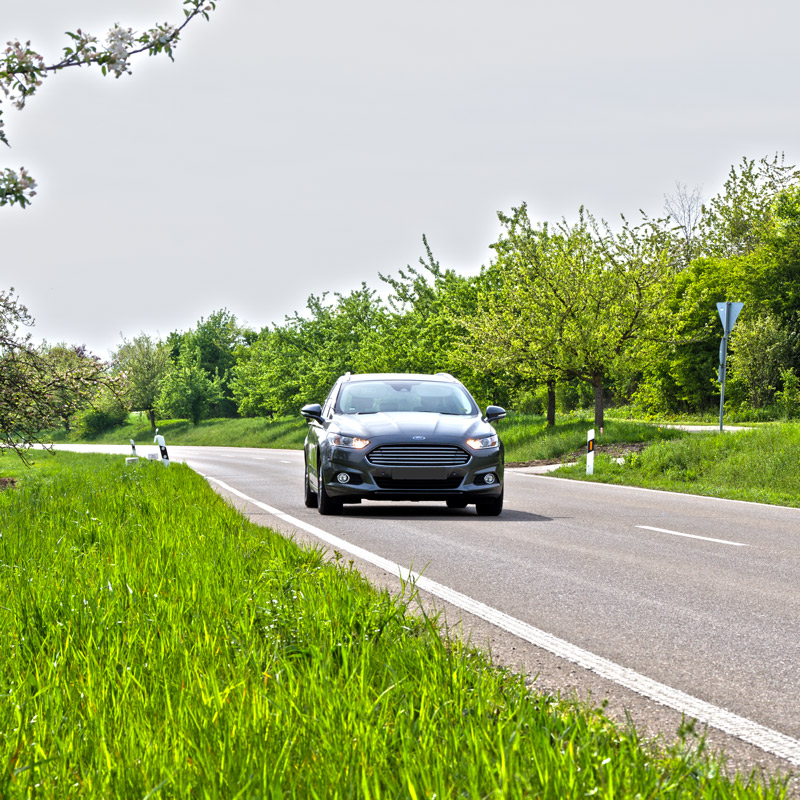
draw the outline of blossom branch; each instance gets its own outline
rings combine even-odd
[[[117,78],[124,74],[131,74],[130,58],[146,52],[153,56],[163,53],[174,61],[174,50],[184,29],[194,18],[201,17],[207,20],[216,6],[216,0],[183,0],[184,21],[178,25],[163,23],[139,34],[116,23],[109,31],[102,46],[96,37],[79,29],[74,32],[66,32],[72,43],[63,48],[64,57],[59,61],[48,65],[40,54],[31,49],[30,41],[23,44],[18,40],[9,41],[0,56],[0,142],[10,146],[4,127],[2,104],[4,100],[21,110],[49,74],[71,67],[98,65],[104,75],[112,74]],[[9,169],[0,169],[0,206],[17,204],[24,208],[35,195],[36,182],[22,167],[19,172]]]

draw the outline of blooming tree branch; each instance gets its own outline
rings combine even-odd
[[[174,61],[174,50],[185,27],[196,17],[207,19],[216,6],[216,0],[183,0],[184,21],[176,26],[165,22],[139,34],[116,23],[108,32],[102,43],[93,35],[80,30],[66,33],[71,41],[63,50],[62,60],[48,65],[42,56],[31,48],[30,41],[22,43],[18,40],[9,41],[4,51],[0,52],[0,142],[10,146],[4,127],[2,105],[4,101],[22,110],[29,99],[38,89],[49,74],[71,67],[98,66],[104,75],[112,74],[117,78],[131,73],[130,61],[134,56],[144,53],[154,56],[163,53]],[[24,167],[18,171],[0,168],[0,206],[17,204],[24,208],[35,195],[36,182]]]

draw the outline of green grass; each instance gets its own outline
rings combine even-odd
[[[594,427],[592,417],[570,417],[558,420],[555,428],[548,428],[543,417],[531,415],[512,415],[495,425],[505,445],[505,457],[507,462],[519,462],[561,458],[586,448],[588,430]],[[607,420],[601,439],[604,446],[619,443],[653,442],[686,437],[686,432],[670,428],[663,428],[655,424],[611,420]]]
[[[777,423],[749,431],[733,433],[695,433],[678,440],[658,443],[626,458],[623,465],[596,453],[594,475],[590,477],[585,475],[585,456],[574,467],[562,467],[554,474],[563,477],[638,486],[781,505],[800,507],[800,423]]]
[[[480,652],[439,634],[437,623],[415,611],[410,592],[403,599],[372,589],[348,564],[326,562],[320,551],[304,549],[236,513],[187,467],[145,462],[127,468],[120,457],[61,454],[39,457],[31,471],[4,456],[3,472],[17,476],[17,487],[0,492],[0,796],[4,798],[280,798],[364,798],[783,797],[782,784],[721,776],[719,763],[684,745],[658,749],[594,711],[528,691],[521,677],[491,666]]]
[[[158,420],[159,434],[163,434],[168,445],[189,445],[302,449],[307,425],[300,416],[268,420],[264,418],[216,419],[202,421],[196,427],[187,420]],[[109,444],[128,444],[131,438],[138,444],[153,443],[154,436],[146,416],[133,412],[126,424],[89,440],[76,439],[69,436],[61,429],[48,434],[48,441],[60,442],[81,441]]]

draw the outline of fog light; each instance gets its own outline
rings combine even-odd
[[[496,478],[495,474],[491,473],[487,473],[484,477],[484,481],[486,485],[491,485],[495,483],[496,479]]]
[[[337,474],[337,481],[342,484],[349,483],[350,479],[350,475],[345,472],[341,472]]]

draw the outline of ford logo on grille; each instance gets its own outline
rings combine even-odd
[[[416,436],[412,436],[412,440],[418,441],[427,439],[426,438],[426,437],[422,435],[414,435]]]

